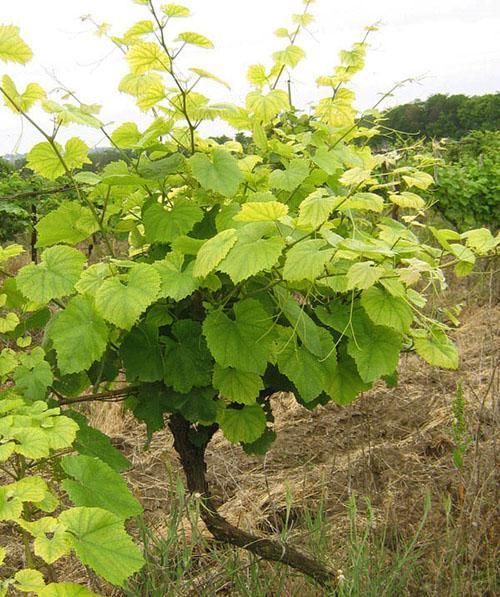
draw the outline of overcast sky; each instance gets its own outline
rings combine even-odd
[[[294,104],[305,108],[319,96],[314,81],[319,74],[328,74],[337,63],[338,51],[361,39],[364,26],[380,21],[380,30],[373,34],[365,71],[356,76],[354,87],[359,109],[369,108],[396,82],[404,79],[422,77],[419,83],[407,84],[386,102],[387,106],[427,97],[435,93],[463,93],[471,95],[500,91],[500,2],[493,0],[317,0],[312,10],[317,19],[302,36],[299,44],[307,51],[307,58],[292,75]],[[148,17],[146,9],[127,0],[0,0],[0,23],[20,25],[22,35],[35,52],[35,59],[25,67],[0,64],[0,72],[10,74],[20,87],[30,81],[37,81],[47,89],[57,87],[56,78],[78,94],[83,102],[103,104],[102,120],[118,124],[129,119],[142,119],[129,96],[122,95],[115,89],[128,68],[122,56],[107,40],[96,37],[92,25],[79,19],[88,13],[98,22],[111,22],[115,33],[121,33],[137,20]],[[290,14],[302,11],[301,0],[185,0],[184,4],[191,8],[193,15],[191,19],[178,19],[174,31],[196,31],[210,37],[215,42],[216,50],[191,49],[185,52],[186,65],[206,68],[231,83],[231,92],[211,83],[205,90],[218,101],[243,101],[248,88],[245,77],[246,66],[258,62],[268,63],[270,54],[284,45],[284,40],[276,38],[272,33],[277,27],[290,25]],[[0,107],[0,154],[27,150],[40,137],[4,107]],[[76,127],[71,130],[71,135],[78,134],[90,144],[106,145],[94,130]]]

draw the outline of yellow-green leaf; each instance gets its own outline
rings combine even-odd
[[[24,64],[31,60],[33,54],[31,49],[29,47],[22,39],[19,34],[19,27],[12,25],[0,25],[0,60],[7,62],[14,62]]]

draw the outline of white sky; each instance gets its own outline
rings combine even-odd
[[[483,94],[500,91],[500,1],[492,0],[318,0],[312,9],[317,19],[302,36],[299,44],[307,51],[307,59],[293,73],[293,96],[295,105],[304,107],[319,96],[314,81],[319,74],[328,74],[337,63],[338,51],[361,39],[365,25],[381,21],[381,29],[373,34],[365,71],[356,76],[354,88],[359,109],[369,108],[397,81],[424,76],[423,80],[400,89],[385,105],[393,105],[439,93]],[[20,25],[23,37],[35,52],[35,59],[25,67],[1,64],[0,73],[9,73],[20,87],[30,81],[37,81],[47,89],[57,87],[53,74],[85,102],[103,104],[102,120],[118,124],[139,117],[132,98],[116,91],[119,81],[128,69],[120,52],[106,40],[94,36],[92,24],[79,20],[82,15],[91,14],[96,21],[113,23],[113,32],[120,34],[138,19],[149,18],[146,9],[125,0],[0,0],[0,23]],[[191,8],[193,15],[190,19],[178,19],[172,32],[195,31],[206,35],[214,41],[216,50],[188,49],[185,54],[186,65],[206,68],[231,83],[231,92],[210,82],[205,90],[216,101],[243,101],[248,88],[245,76],[247,65],[259,62],[267,64],[271,53],[284,46],[285,40],[276,38],[272,33],[276,28],[290,25],[290,14],[302,11],[301,0],[179,0]],[[0,154],[27,150],[40,136],[4,107],[0,107]],[[71,130],[71,135],[77,134],[91,144],[106,145],[97,132],[77,126]],[[211,126],[211,133],[226,131],[222,125]]]

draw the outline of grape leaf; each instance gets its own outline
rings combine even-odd
[[[318,228],[328,219],[336,204],[336,198],[328,195],[328,192],[324,189],[318,189],[307,196],[301,203],[299,207],[299,212],[298,225],[314,229]]]
[[[84,240],[99,229],[98,225],[90,209],[75,202],[65,202],[56,209],[41,218],[36,226],[38,237],[36,247],[43,247],[61,243],[75,244]]]
[[[130,491],[124,479],[108,465],[97,458],[83,455],[64,456],[61,460],[61,465],[64,471],[71,479],[62,480],[62,486],[75,506],[98,507],[113,513],[123,520],[140,515],[143,511],[142,507]]]
[[[54,148],[50,143],[46,141],[39,143],[32,148],[28,154],[27,159],[27,166],[39,175],[51,180],[54,180],[66,173],[66,169],[71,170],[79,168],[84,164],[90,164],[91,162],[88,157],[88,146],[80,139],[75,137],[67,140],[64,151],[60,145],[54,142]]]
[[[13,377],[16,387],[23,396],[32,401],[42,400],[46,397],[47,388],[53,383],[53,375],[49,364],[45,359],[45,353],[41,347],[35,347],[30,354],[20,354],[19,359],[20,363],[14,372]]]
[[[260,391],[264,389],[264,385],[261,377],[255,373],[240,371],[231,367],[227,368],[223,368],[216,364],[213,373],[213,386],[221,393],[222,397],[232,401],[244,404],[255,404]]]
[[[124,338],[120,348],[120,352],[126,372],[126,380],[133,381],[137,380],[145,382],[159,381],[163,378],[164,368],[162,350],[159,340],[159,331],[156,325],[144,322],[133,328]]]
[[[272,322],[267,314],[258,301],[250,298],[236,303],[233,307],[235,319],[231,319],[221,311],[214,311],[207,316],[203,324],[203,332],[206,338],[209,349],[218,364],[223,368],[232,367],[242,371],[260,374],[264,374],[272,344],[271,330]]]
[[[392,374],[397,366],[402,345],[402,336],[389,328],[374,325],[361,328],[348,340],[348,353],[355,361],[361,378],[365,383],[369,383],[383,376]]]
[[[272,172],[269,179],[270,185],[271,187],[291,192],[295,190],[304,180],[309,175],[309,167],[307,161],[297,158],[292,160],[285,170],[277,169]]]
[[[68,409],[65,414],[76,422],[79,426],[73,446],[78,453],[90,456],[96,456],[115,470],[120,472],[131,467],[131,463],[118,449],[113,446],[109,437],[97,429],[88,425],[86,418],[80,413]]]
[[[27,63],[32,57],[32,51],[19,35],[19,27],[12,25],[0,25],[0,59],[6,62],[10,61],[22,64]]]
[[[165,339],[166,345],[164,357],[165,361],[164,380],[165,384],[173,387],[176,392],[187,393],[194,387],[202,387],[210,384],[212,372],[212,360],[204,339],[201,333],[202,329],[199,322],[187,320],[179,320],[173,324],[171,330],[175,339]]]
[[[193,275],[199,277],[204,277],[214,270],[217,266],[224,258],[237,241],[237,234],[235,229],[231,228],[220,232],[205,242],[198,251],[193,270]]]
[[[218,422],[224,435],[228,441],[235,443],[242,442],[247,443],[251,443],[257,440],[264,432],[266,428],[266,417],[262,408],[258,405],[247,405],[240,409],[236,409],[228,407],[220,411],[218,415]]]
[[[241,182],[243,181],[243,175],[239,169],[237,160],[228,152],[222,149],[216,148],[211,151],[210,155],[198,153],[192,156],[189,160],[190,167],[193,175],[203,188],[214,191],[228,197],[234,196]]]
[[[288,214],[288,207],[283,203],[276,201],[265,201],[261,202],[255,201],[251,201],[242,205],[241,209],[234,217],[234,221],[249,222],[255,222],[276,221]]]
[[[20,269],[16,277],[16,285],[23,295],[37,303],[46,303],[53,299],[61,298],[72,293],[81,273],[85,259],[84,255],[74,248],[63,246],[56,246],[45,250],[42,254],[40,265],[30,264]]]
[[[285,243],[281,237],[261,238],[259,233],[255,234],[245,234],[243,228],[238,234],[238,241],[230,250],[228,254],[218,266],[217,269],[229,275],[233,283],[236,284],[262,271],[271,269],[277,262],[283,250]]]
[[[160,277],[152,265],[146,264],[137,264],[131,267],[123,282],[118,276],[106,279],[96,293],[95,302],[97,310],[106,320],[123,329],[130,329],[140,316],[157,297],[160,291],[161,282]]]
[[[161,287],[160,296],[170,298],[176,301],[180,301],[193,293],[199,286],[200,282],[195,278],[193,273],[194,263],[190,263],[184,267],[184,257],[181,253],[171,252],[161,261],[154,262],[153,266],[160,276],[161,282]]]
[[[301,241],[290,249],[287,254],[283,271],[283,279],[290,281],[310,280],[314,281],[320,276],[325,273],[325,267],[332,257],[334,253],[334,249],[329,249],[323,240],[316,239]]]
[[[364,309],[372,321],[378,325],[389,327],[403,334],[409,331],[413,318],[413,313],[411,308],[404,299],[392,295],[384,289],[374,286],[364,290],[361,296],[361,304]]]
[[[123,586],[126,579],[134,573],[140,570],[144,564],[144,559],[141,552],[124,530],[123,521],[114,514],[98,508],[76,507],[62,512],[59,517],[60,521],[65,525],[70,535],[70,542],[77,555],[84,565],[88,565],[98,574],[114,585]]]
[[[69,301],[64,310],[57,314],[49,330],[49,336],[53,343],[56,351],[58,367],[62,374],[76,373],[88,369],[93,362],[101,358],[105,351],[108,339],[108,329],[104,321],[96,311],[92,299],[88,296],[75,296]]]
[[[99,595],[91,591],[87,588],[81,585],[69,582],[64,582],[62,583],[51,583],[47,585],[42,589],[39,589],[37,593],[38,597],[99,597]]]
[[[438,367],[452,369],[457,369],[459,365],[459,357],[457,347],[446,335],[443,330],[435,329],[429,335],[415,336],[414,341],[415,349],[418,355],[431,365]]]
[[[203,48],[210,49],[214,47],[213,43],[206,37],[198,33],[192,32],[183,32],[178,35],[177,41],[181,41],[185,43],[195,45]]]
[[[185,200],[175,202],[172,208],[167,210],[156,202],[145,210],[143,216],[143,220],[147,242],[152,243],[166,243],[171,242],[176,238],[189,232],[194,226],[198,222],[202,219],[203,213],[201,209],[193,203]]]

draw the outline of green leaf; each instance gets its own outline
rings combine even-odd
[[[16,589],[22,592],[37,592],[45,586],[45,583],[43,575],[40,571],[28,568],[20,570],[14,575],[15,585],[14,585]]]
[[[192,294],[199,286],[200,282],[194,277],[193,272],[194,264],[191,262],[184,268],[184,256],[176,252],[171,252],[166,256],[164,260],[154,262],[153,266],[160,276],[161,280],[161,287],[160,296],[179,301]]]
[[[105,351],[108,339],[108,329],[104,321],[95,310],[92,299],[88,296],[76,296],[69,301],[64,310],[57,314],[49,330],[49,336],[53,343],[56,351],[58,367],[62,374],[74,373],[86,370],[97,360],[101,358]]]
[[[490,230],[486,228],[480,228],[465,232],[461,236],[466,239],[467,246],[480,255],[486,255],[496,247],[500,242],[500,236],[494,237]]]
[[[291,44],[284,49],[284,50],[273,53],[273,58],[277,64],[282,64],[288,66],[292,68],[296,67],[299,62],[304,59],[306,54],[303,49],[294,44]]]
[[[166,91],[161,76],[154,72],[150,72],[145,74],[128,74],[120,81],[119,90],[122,92],[127,93],[135,97],[137,106],[144,111],[149,110],[166,97]],[[146,144],[149,137],[146,133],[140,138],[140,144]]]
[[[190,16],[190,12],[189,8],[185,7],[186,6],[171,3],[167,4],[161,6],[161,9],[166,16],[171,17],[186,17]]]
[[[42,87],[41,87],[36,83],[29,83],[26,87],[23,93],[18,92],[13,80],[7,75],[2,76],[2,86],[4,91],[9,98],[5,97],[5,105],[11,109],[14,113],[19,113],[19,111],[28,112],[35,103],[41,99],[45,98],[46,94]]]
[[[171,412],[171,410],[165,386],[162,384],[149,384],[143,383],[138,389],[137,395],[130,399],[127,405],[132,411],[135,417],[146,424],[148,441],[151,440],[153,433],[164,428],[164,415],[167,411]]]
[[[456,346],[447,336],[443,330],[435,329],[429,335],[415,336],[414,341],[415,349],[418,355],[431,365],[437,367],[451,369],[457,369],[459,365],[459,354]]]
[[[243,404],[255,404],[260,391],[264,389],[264,385],[262,379],[257,373],[245,372],[232,368],[223,368],[216,364],[213,373],[213,385],[225,399]]]
[[[100,287],[105,279],[111,277],[113,274],[113,270],[110,264],[106,262],[100,262],[92,265],[82,272],[79,280],[75,285],[75,289],[82,294],[88,294],[93,296]]]
[[[96,105],[87,105],[81,104],[77,106],[71,104],[67,104],[60,105],[54,101],[46,100],[42,100],[41,104],[43,109],[54,116],[56,123],[62,125],[77,124],[97,128],[101,127],[103,123],[93,115],[100,111],[100,106]],[[83,141],[77,139],[78,143],[73,146],[70,154],[77,156],[81,156],[84,145]],[[70,168],[74,167],[67,164]]]
[[[403,334],[409,331],[413,318],[413,313],[411,308],[404,299],[396,297],[392,295],[384,289],[373,286],[370,289],[364,290],[361,296],[361,304],[372,321],[377,325],[385,326],[393,329]]]
[[[268,270],[276,264],[283,250],[285,243],[281,237],[261,238],[261,233],[257,229],[254,233],[251,227],[247,233],[244,227],[238,233],[238,241],[223,260],[217,267],[217,269],[229,275],[233,283],[237,284],[253,275],[265,270]]]
[[[45,359],[45,353],[41,347],[35,347],[30,354],[21,354],[19,357],[20,364],[15,370],[13,376],[17,389],[28,399],[33,401],[45,399],[47,388],[53,383],[53,375],[49,364]]]
[[[73,420],[66,416],[58,415],[45,418],[41,424],[41,428],[46,438],[50,449],[57,450],[67,448],[73,443],[78,429],[78,425]]]
[[[193,270],[193,275],[197,277],[205,277],[212,272],[228,253],[237,241],[237,235],[236,230],[231,228],[220,232],[205,242],[198,251]]]
[[[38,502],[43,500],[48,491],[46,482],[39,477],[26,477],[18,481],[0,486],[0,520],[15,520],[20,517],[23,509],[23,504],[27,502]]]
[[[16,367],[18,363],[17,359],[16,354],[12,349],[8,348],[4,348],[0,353],[0,380],[12,372]]]
[[[84,240],[99,229],[98,225],[90,209],[81,205],[76,202],[65,202],[56,209],[41,218],[36,226],[38,237],[36,247],[44,247],[60,243],[75,244]]]
[[[339,156],[335,151],[331,150],[330,151],[325,147],[319,147],[316,152],[311,158],[316,165],[330,176],[334,174],[338,170],[342,168],[343,163]]]
[[[424,172],[419,171],[415,171],[410,175],[403,175],[404,180],[409,187],[416,187],[420,189],[426,190],[434,181],[432,176]]]
[[[293,295],[280,287],[276,287],[274,291],[278,299],[279,308],[291,325],[294,331],[308,350],[315,355],[320,356],[323,352],[319,329],[317,325],[307,313],[304,305],[300,305]]]
[[[358,192],[345,200],[341,197],[342,203],[336,208],[340,211],[345,211],[349,209],[356,209],[364,211],[371,211],[379,213],[384,209],[384,201],[382,197],[374,193],[368,192]]]
[[[272,444],[277,438],[277,434],[273,431],[266,427],[265,431],[258,439],[253,442],[249,443],[243,443],[242,446],[245,453],[251,455],[256,454],[254,455],[265,456]]]
[[[228,152],[222,149],[217,148],[212,150],[209,156],[201,153],[197,153],[190,158],[189,162],[193,176],[201,185],[205,189],[214,191],[228,197],[234,196],[240,184],[243,180],[243,175],[238,166],[237,160]]]
[[[372,261],[366,261],[353,264],[349,269],[347,273],[347,289],[350,290],[355,288],[362,289],[366,289],[374,285],[386,272],[383,267],[375,266]]]
[[[390,201],[402,208],[421,209],[425,206],[425,201],[421,197],[414,193],[407,191],[403,191],[397,194],[390,194],[389,197]]]
[[[268,80],[266,73],[265,65],[260,64],[249,65],[247,72],[247,78],[250,83],[260,88],[265,85]]]
[[[246,372],[263,374],[266,368],[269,355],[272,345],[271,329],[272,321],[257,300],[247,299],[236,303],[233,307],[235,319],[231,319],[221,311],[214,311],[207,316],[203,324],[203,332],[207,340],[209,349],[218,364],[224,368],[231,367]]]
[[[62,246],[56,246],[45,250],[42,255],[40,265],[30,264],[20,269],[15,279],[17,286],[24,296],[37,303],[46,303],[53,299],[58,299],[73,293],[75,284],[78,280],[82,271],[85,258],[81,252],[73,248]]]
[[[279,370],[295,385],[301,398],[306,402],[312,401],[320,395],[323,390],[325,383],[325,373],[323,368],[317,357],[313,355],[303,346],[297,347],[292,339],[288,338],[284,344],[279,349],[277,357],[277,362]]]
[[[354,335],[348,340],[348,353],[354,359],[361,378],[364,382],[368,383],[383,376],[392,374],[398,365],[399,355],[402,348],[402,336],[389,328],[373,325],[358,329]]]
[[[246,99],[246,107],[248,111],[253,113],[262,123],[266,124],[273,120],[280,112],[289,109],[289,102],[287,93],[284,90],[274,89],[265,94],[260,91],[253,91],[247,94]]]
[[[19,35],[19,27],[12,25],[0,25],[0,60],[7,62],[14,62],[24,64],[31,60],[33,53],[27,44],[23,41]]]
[[[298,225],[301,226],[315,229],[320,227],[323,223],[327,221],[336,204],[336,198],[328,195],[327,189],[318,189],[307,196],[302,202],[299,207],[299,212]]]
[[[98,507],[113,513],[123,520],[142,514],[143,510],[140,504],[130,491],[125,481],[120,474],[115,471],[108,465],[97,458],[81,455],[66,456],[61,459],[61,465],[65,473],[74,479],[63,479],[62,486],[75,506]]]
[[[228,407],[218,413],[218,422],[227,440],[233,443],[243,442],[246,443],[251,443],[257,440],[264,432],[266,428],[266,417],[262,408],[258,405],[249,405],[239,409]]]
[[[276,221],[288,214],[288,207],[283,203],[276,201],[266,201],[264,202],[248,202],[242,205],[240,211],[232,218],[236,221],[247,222],[255,222]]]
[[[4,263],[11,259],[16,257],[24,253],[25,249],[21,245],[17,244],[12,244],[6,247],[0,247],[0,263]]]
[[[217,414],[217,403],[214,401],[215,393],[211,388],[194,390],[187,395],[183,394],[176,395],[177,407],[173,410],[178,410],[184,418],[191,422],[206,426],[210,425],[215,422]]]
[[[134,327],[124,338],[120,348],[120,352],[126,372],[126,380],[133,381],[137,380],[145,382],[160,381],[163,377],[163,371],[164,369],[162,351],[159,341],[159,332],[157,326],[143,322],[138,326]]]
[[[77,507],[65,511],[60,514],[59,518],[70,534],[70,542],[77,555],[84,565],[90,566],[96,573],[115,585],[122,586],[127,578],[141,569],[144,564],[144,559],[141,552],[125,531],[122,520],[112,513],[98,508]]]
[[[84,164],[90,164],[91,162],[88,157],[88,146],[80,139],[75,137],[68,140],[63,151],[61,146],[54,142],[57,149],[57,153],[50,143],[46,141],[35,145],[28,154],[27,159],[27,166],[40,175],[53,181],[67,172],[65,166],[70,170],[81,167]]]
[[[314,281],[320,276],[325,273],[325,266],[331,259],[334,253],[334,249],[329,249],[324,241],[319,240],[307,240],[301,241],[290,249],[287,254],[283,271],[283,279],[290,281],[310,280]]]
[[[295,190],[305,179],[309,174],[309,166],[306,160],[297,158],[292,160],[285,170],[278,169],[274,170],[269,177],[269,181],[271,188],[275,188],[291,192]]]
[[[17,327],[20,321],[17,315],[13,312],[9,312],[4,316],[0,316],[0,334],[12,331]]]
[[[179,200],[170,209],[166,209],[157,202],[147,208],[143,214],[143,220],[145,231],[146,239],[148,243],[169,243],[179,236],[183,235],[192,230],[195,224],[203,218],[203,212],[198,206],[187,200]]]
[[[179,172],[183,169],[185,162],[184,156],[181,153],[177,152],[163,158],[155,160],[151,160],[144,158],[140,161],[138,169],[140,175],[146,178],[154,180],[164,180],[166,177]]]
[[[116,448],[112,444],[108,436],[93,427],[89,426],[85,417],[81,414],[70,410],[65,412],[66,415],[74,420],[79,426],[73,446],[78,453],[90,456],[96,456],[115,470],[120,472],[131,467],[130,461]]]
[[[33,522],[22,520],[17,521],[21,527],[29,532],[35,538],[33,545],[35,554],[49,564],[53,563],[70,551],[70,546],[65,528],[55,517],[43,517]]]
[[[130,268],[129,273],[121,277],[116,276],[106,279],[96,293],[95,298],[96,309],[106,320],[123,329],[130,329],[147,307],[155,301],[160,291],[161,282],[160,277],[154,267],[148,264],[137,264]]]
[[[185,43],[198,46],[203,48],[210,49],[214,47],[213,43],[206,37],[198,33],[192,32],[184,32],[179,34],[176,41],[181,41]]]
[[[139,144],[141,138],[141,134],[136,124],[132,122],[126,122],[115,129],[111,134],[111,139],[115,145],[121,148],[132,148]]]
[[[166,385],[173,387],[176,392],[187,393],[194,387],[203,387],[210,384],[212,373],[212,359],[202,335],[202,328],[199,322],[186,319],[179,320],[173,324],[171,330],[175,340],[170,339],[166,344],[165,353],[165,364],[164,381]]]
[[[228,89],[230,89],[229,84],[222,79],[215,75],[203,69],[192,67],[188,69],[199,77],[204,79],[208,79],[219,83]]]
[[[139,75],[147,73],[153,70],[168,71],[170,64],[169,58],[159,45],[153,42],[137,42],[132,45],[125,57],[129,64],[130,70],[133,75]]]
[[[325,392],[338,404],[343,406],[351,403],[362,392],[367,390],[371,387],[371,383],[365,383],[360,377],[354,361],[347,354],[342,354],[338,361],[335,373],[329,378],[325,387]]]
[[[74,583],[66,582],[61,583],[51,583],[47,585],[37,593],[38,597],[99,597],[99,595],[91,591],[85,587]]]

